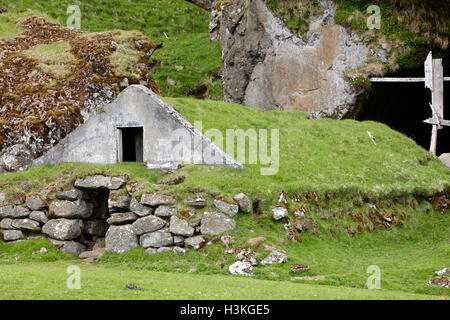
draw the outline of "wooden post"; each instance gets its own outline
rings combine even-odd
[[[436,155],[436,150],[438,130],[443,128],[439,123],[439,121],[443,120],[444,114],[443,115],[444,107],[444,88],[443,81],[444,83],[443,74],[443,70],[442,59],[432,59],[432,86],[431,90],[432,94],[432,101],[431,105],[432,113],[432,118],[436,119],[438,122],[437,124],[433,124],[432,131],[430,146],[430,153]]]

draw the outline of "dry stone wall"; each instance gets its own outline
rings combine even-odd
[[[144,193],[139,197],[135,197],[137,189],[136,183],[128,181],[128,176],[113,177],[97,175],[75,180],[72,189],[56,193],[52,199],[39,194],[30,194],[14,204],[8,204],[0,207],[0,238],[9,242],[22,240],[28,234],[45,234],[61,251],[83,257],[88,257],[107,252],[120,254],[129,251],[138,246],[145,248],[148,254],[173,251],[183,255],[186,248],[199,249],[205,246],[210,240],[210,236],[217,236],[236,228],[236,218],[239,212],[248,213],[252,203],[245,194],[239,193],[234,196],[236,200],[219,197],[212,199],[205,197],[193,197],[185,199],[179,203],[174,196],[155,192]],[[208,203],[214,204],[216,211],[197,214],[196,210],[201,211]]]

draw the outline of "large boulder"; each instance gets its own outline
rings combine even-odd
[[[151,215],[139,219],[135,221],[132,225],[132,227],[136,235],[141,235],[141,234],[153,232],[161,229],[166,226],[166,222],[162,219],[158,217]]]
[[[117,253],[121,254],[122,253],[129,251],[138,246],[138,238],[132,229],[131,225],[124,225],[116,226],[112,225],[108,230],[105,237],[106,252]]]
[[[51,238],[59,240],[72,240],[80,236],[83,230],[83,221],[79,219],[68,219],[63,218],[50,220],[42,227],[42,232]]]
[[[170,225],[169,229],[172,234],[186,237],[190,237],[193,236],[194,232],[194,228],[192,228],[186,220],[178,218],[179,217],[173,216],[172,216],[170,221]]]
[[[171,234],[168,230],[160,230],[153,232],[144,234],[140,236],[140,245],[145,248],[152,247],[157,248],[169,246],[173,245],[174,240],[172,235]]]
[[[217,235],[230,230],[234,229],[236,226],[236,222],[232,219],[221,213],[215,212],[205,212],[202,218],[201,223],[201,233],[209,235]]]
[[[51,203],[49,207],[49,216],[52,217],[61,218],[84,219],[91,217],[93,210],[93,204],[89,202],[83,200],[71,201],[63,200],[59,200]]]

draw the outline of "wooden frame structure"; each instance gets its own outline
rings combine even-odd
[[[450,81],[450,77],[443,77],[443,70],[442,59],[433,59],[430,51],[425,62],[425,78],[371,78],[370,82],[425,82],[425,87],[430,89],[432,94],[432,100],[429,106],[430,106],[432,113],[431,118],[424,120],[424,122],[432,125],[432,131],[430,147],[430,153],[436,155],[437,135],[439,130],[443,128],[443,126],[450,126],[450,120],[444,120],[444,81]]]

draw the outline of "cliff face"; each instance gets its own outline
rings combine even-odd
[[[296,109],[304,111],[314,117],[328,116],[339,119],[351,112],[357,96],[362,92],[359,88],[352,86],[348,78],[347,70],[355,70],[365,65],[370,61],[377,63],[385,59],[384,49],[372,50],[358,39],[357,35],[349,35],[344,27],[334,23],[334,2],[326,0],[320,1],[324,13],[314,19],[305,35],[301,38],[294,35],[266,6],[262,0],[250,0],[245,4],[241,1],[223,4],[216,3],[213,10],[210,28],[212,40],[220,40],[224,63],[223,81],[225,100],[267,110],[274,109]]]

